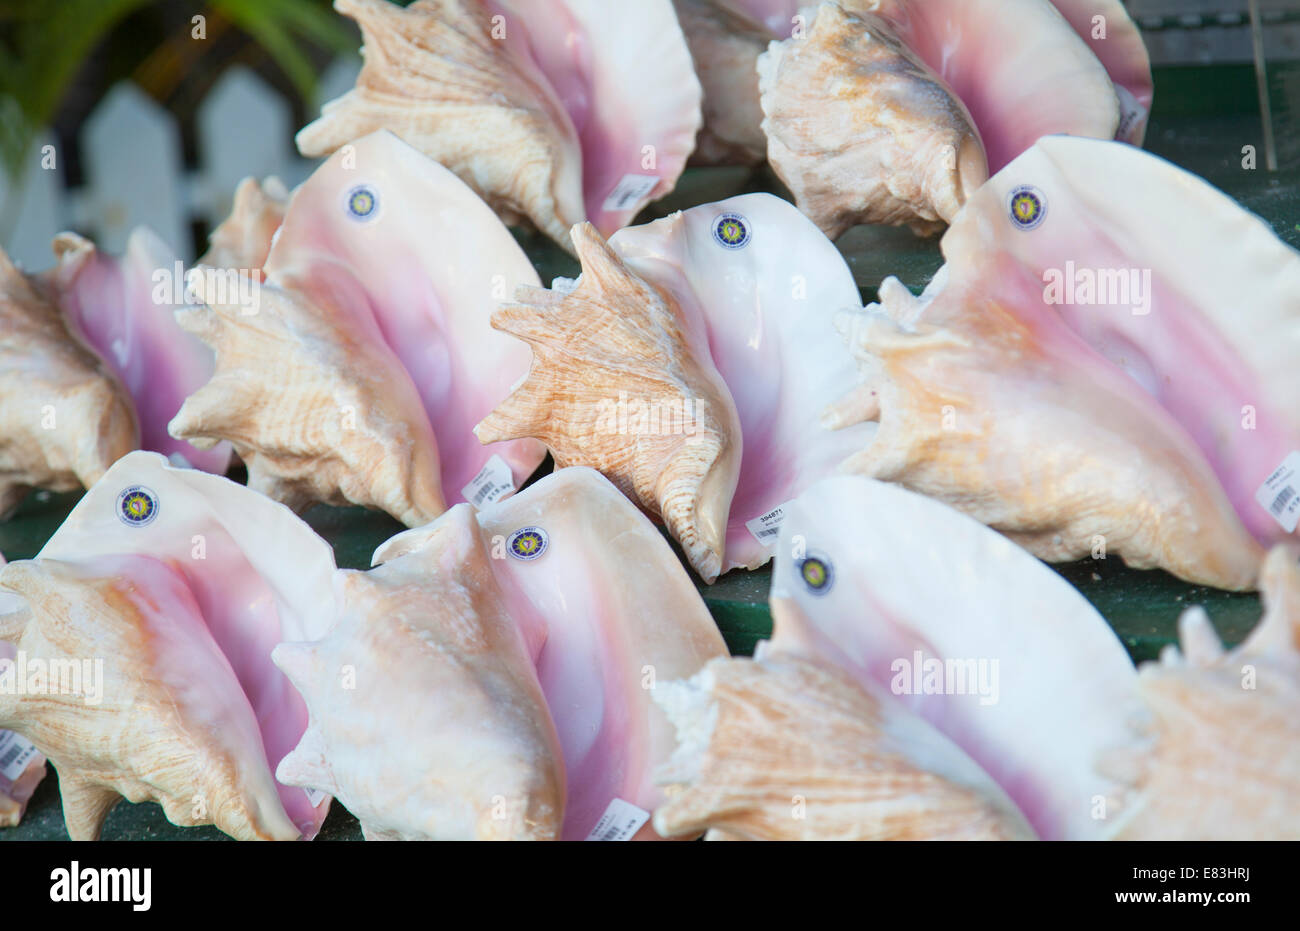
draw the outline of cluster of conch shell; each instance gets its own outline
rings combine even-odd
[[[699,82],[670,0],[640,0],[633,4],[613,4],[600,0],[418,0],[404,7],[386,0],[336,0],[334,8],[357,21],[364,36],[364,65],[353,90],[325,106],[321,117],[297,134],[298,149],[308,157],[327,155],[378,129],[390,130],[455,173],[509,222],[524,218],[566,248],[570,228],[589,221],[607,235],[627,224],[643,204],[671,192],[691,152],[701,123]],[[643,69],[654,69],[654,93],[645,93]]]
[[[369,839],[582,839],[597,830],[628,839],[655,839],[649,815],[664,800],[651,775],[676,749],[673,727],[652,700],[656,679],[690,676],[727,649],[685,570],[652,524],[611,483],[589,469],[563,469],[507,500],[478,510],[462,503],[431,523],[398,535],[379,548],[371,571],[337,570],[329,546],[287,508],[225,478],[171,466],[158,454],[134,451],[123,458],[91,489],[37,556],[0,569],[6,600],[0,630],[23,668],[69,669],[78,687],[0,689],[0,727],[18,733],[57,768],[68,833],[75,839],[96,838],[117,801],[156,801],[175,825],[212,824],[239,840],[312,838],[336,796],[356,815]],[[3,788],[21,803],[43,771],[43,758],[32,757],[31,775]]]
[[[335,0],[362,27],[364,64],[355,86],[296,137],[303,155],[327,157],[299,188],[248,178],[190,274],[155,235],[139,230],[118,259],[71,232],[55,238],[55,268],[28,275],[0,254],[0,517],[34,488],[88,492],[34,559],[0,563],[0,825],[15,824],[51,762],[73,839],[97,838],[119,800],[157,802],[175,825],[213,825],[237,839],[312,839],[337,798],[371,839],[1137,839],[1300,837],[1300,549],[1292,539],[1300,513],[1300,255],[1225,195],[1140,148],[1153,93],[1143,41],[1119,0],[570,0]],[[1247,641],[1227,652],[1199,608],[1182,616],[1179,649],[1139,669],[1089,602],[1041,562],[1109,556],[1220,589],[1262,589],[1267,613]],[[945,265],[919,296],[891,277],[868,307],[833,238],[861,222],[940,232]],[[659,522],[703,581],[772,561],[773,636],[749,659],[734,659]],[[796,200],[748,193],[632,226],[639,209],[671,192],[690,158],[701,164],[768,162]],[[338,568],[329,545],[295,514],[317,503],[375,508],[405,524],[362,571]],[[525,221],[573,252],[582,274],[546,287],[506,224]],[[223,477],[235,455],[248,468],[246,487]],[[549,451],[557,469],[528,485]]]
[[[897,487],[857,477],[837,477],[821,482],[788,506],[772,580],[773,636],[749,659],[716,659],[691,679],[661,685],[654,695],[678,728],[680,747],[658,776],[672,794],[653,816],[656,829],[668,836],[707,830],[718,839],[1250,839],[1300,836],[1294,797],[1300,786],[1300,745],[1295,713],[1300,704],[1300,545],[1279,545],[1269,555],[1262,578],[1266,615],[1244,644],[1226,653],[1202,609],[1189,609],[1180,622],[1182,645],[1136,671],[1109,626],[1070,585],[1010,541],[944,505]]]

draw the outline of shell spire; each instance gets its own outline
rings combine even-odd
[[[946,83],[903,43],[894,24],[872,13],[852,14],[833,2],[820,5],[806,35],[775,43],[757,60],[769,157],[774,169],[794,194],[799,207],[832,239],[859,223],[906,224],[921,236],[938,232],[955,217],[969,195],[989,177],[983,144],[966,107]]]
[[[279,178],[272,176],[259,183],[254,177],[245,178],[236,188],[231,214],[211,233],[208,250],[195,264],[231,269],[240,269],[253,273],[261,269],[266,262],[274,235],[284,218],[290,194]]]
[[[571,233],[584,270],[576,290],[567,295],[521,288],[517,304],[502,305],[493,316],[493,326],[529,343],[535,356],[527,379],[474,429],[483,444],[532,435],[550,447],[558,466],[592,466],[650,513],[661,517],[700,575],[712,582],[722,563],[729,508],[739,475],[741,444],[738,416],[731,396],[712,362],[705,337],[693,327],[674,298],[633,273],[590,224],[580,224]]]

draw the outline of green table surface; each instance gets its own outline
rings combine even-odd
[[[1243,66],[1158,69],[1156,102],[1146,148],[1201,175],[1268,221],[1283,240],[1300,249],[1300,170],[1274,174],[1242,168],[1242,146],[1261,146],[1262,132],[1254,100],[1254,72]],[[1257,595],[1228,593],[1183,583],[1163,572],[1131,570],[1115,557],[1053,567],[1099,609],[1137,662],[1155,658],[1162,647],[1174,642],[1177,618],[1188,606],[1203,605],[1227,644],[1239,643],[1261,617]],[[892,274],[919,292],[943,263],[935,240],[919,240],[905,230],[862,228],[848,232],[838,243],[854,272],[866,300],[872,300],[881,279]],[[697,583],[733,654],[749,655],[757,642],[770,634],[771,622],[766,602],[771,572],[732,572],[710,586]],[[340,567],[367,568],[374,548],[403,527],[385,515],[359,509],[318,506],[304,517],[332,545]],[[641,222],[687,207],[753,191],[785,192],[768,169],[688,169],[671,197],[647,209]],[[39,493],[29,498],[15,516],[0,526],[0,550],[9,560],[33,557],[80,496]],[[121,803],[110,815],[103,834],[105,839],[225,839],[214,827],[180,829],[167,822],[159,805]],[[0,840],[66,838],[55,777],[42,782],[20,827],[0,831]],[[580,271],[575,261],[543,237],[518,232],[519,239],[547,284],[555,276],[574,277]],[[361,839],[357,821],[336,802],[319,839]]]

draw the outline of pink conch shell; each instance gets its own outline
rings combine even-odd
[[[283,220],[289,199],[289,192],[277,177],[269,177],[260,183],[253,177],[243,179],[236,190],[231,213],[211,234],[208,251],[197,260],[196,264],[226,269],[240,269],[252,273],[260,271],[266,261],[275,234]]]
[[[643,0],[631,5],[613,5],[600,0],[491,0],[419,0],[405,8],[383,0],[335,0],[337,10],[358,20],[365,39],[365,63],[354,90],[325,107],[321,118],[298,133],[298,147],[307,156],[325,155],[377,129],[390,129],[461,177],[508,220],[523,215],[565,247],[570,226],[587,219],[607,235],[629,222],[643,203],[671,192],[691,150],[700,124],[700,88],[670,0]],[[652,88],[644,83],[647,68],[657,75]]]
[[[703,91],[702,113],[704,125],[697,137],[695,150],[691,156],[692,164],[752,164],[766,161],[768,141],[763,131],[757,68],[758,57],[767,47],[770,37],[765,30],[710,0],[673,0]]]
[[[93,243],[74,233],[59,234],[52,244],[59,263],[41,278],[55,296],[73,331],[91,345],[125,385],[134,402],[140,426],[142,448],[167,455],[178,454],[195,467],[222,475],[230,463],[230,447],[224,443],[203,450],[168,435],[167,426],[185,397],[205,381],[213,371],[212,352],[177,326],[172,314],[185,305],[183,265],[169,247],[151,231],[142,227],[131,233],[124,256],[116,258],[99,253]]]
[[[665,798],[652,776],[678,746],[673,727],[652,699],[658,683],[692,676],[710,660],[727,655],[724,642],[695,588],[658,530],[608,481],[590,469],[563,469],[510,499],[486,507],[477,513],[479,546],[489,546],[495,583],[535,662],[539,680],[563,750],[567,789],[562,838],[581,841],[600,825],[602,834],[627,826],[603,817],[611,810],[627,818],[631,805],[647,817]],[[435,544],[442,534],[474,535],[465,507],[452,510],[435,524],[396,536],[375,553],[375,562],[387,565]],[[659,837],[648,822],[621,835],[635,840]]]
[[[834,661],[860,681],[887,691],[965,750],[1015,801],[1037,834],[1044,839],[1098,838],[1107,828],[1096,816],[1097,800],[1118,800],[1122,786],[1093,772],[1099,754],[1127,739],[1126,715],[1138,709],[1136,673],[1121,643],[1087,601],[1057,574],[1001,536],[940,503],[890,485],[844,475],[817,484],[787,507],[774,567],[772,599],[780,649]]]
[[[1168,646],[1159,663],[1146,664],[1140,669],[1139,684],[1149,715],[1136,721],[1135,744],[1106,754],[1100,767],[1132,784],[1111,816],[1114,838],[1130,840],[1271,840],[1300,838],[1300,600],[1300,546],[1275,546],[1264,563],[1260,585],[1267,611],[1245,643],[1226,653],[1203,609],[1190,608],[1179,621],[1183,654]]]
[[[366,839],[552,839],[559,834],[564,814],[564,760],[523,632],[512,612],[511,596],[495,577],[490,540],[467,504],[446,513],[420,545],[366,573],[341,571],[341,619],[326,638],[315,643],[278,645],[272,657],[306,698],[312,721],[297,748],[280,762],[276,775],[282,782],[323,790],[337,797],[360,820]]]
[[[907,225],[921,235],[936,232],[954,217],[968,196],[989,177],[984,151],[968,110],[938,75],[899,39],[892,22],[872,13],[850,14],[836,3],[822,3],[804,35],[773,44],[757,63],[770,163],[795,196],[797,204],[831,239],[862,223]]]
[[[682,743],[670,764],[660,774],[661,780],[677,789],[654,814],[655,828],[666,835],[710,831],[710,839],[751,840],[981,840],[1032,839],[1033,833],[1003,791],[952,742],[887,694],[867,690],[834,665],[774,648],[782,636],[780,617],[774,641],[759,659],[715,660],[688,682],[663,684],[655,695],[677,726]]]
[[[830,419],[837,424],[880,419],[877,437],[847,468],[937,496],[1005,532],[1046,560],[1070,560],[1097,550],[1116,552],[1138,567],[1159,566],[1192,581],[1236,590],[1252,587],[1265,544],[1285,537],[1300,506],[1295,451],[1300,450],[1300,367],[1300,256],[1277,239],[1263,222],[1199,180],[1162,160],[1122,144],[1052,136],[1041,141],[979,191],[941,243],[948,263],[919,301],[892,278],[881,289],[882,305],[847,323],[863,362],[867,383]]]
[[[413,526],[429,521],[460,495],[493,457],[500,457],[505,481],[518,488],[546,455],[540,442],[523,440],[482,449],[471,429],[528,372],[528,349],[490,328],[490,309],[520,286],[539,281],[523,253],[491,211],[456,177],[391,134],[380,131],[337,153],[296,190],[264,267],[265,277],[250,294],[228,286],[228,275],[202,268],[191,278],[209,307],[182,313],[180,322],[216,348],[216,376],[187,400],[170,427],[175,435],[203,442],[229,438],[250,469],[250,484],[296,507],[316,500],[357,503],[380,508]]]
[[[996,172],[1045,134],[1066,134],[1112,140],[1119,124],[1120,111],[1115,88],[1100,60],[1048,0],[846,0],[841,4],[851,12],[874,12],[892,22],[900,38],[949,85],[969,110],[983,140],[990,172]]]
[[[38,280],[27,278],[0,250],[0,517],[6,516],[33,487],[65,492],[94,484],[117,459],[138,446],[138,428],[131,400],[115,375],[70,328]]]
[[[662,518],[696,570],[710,582],[720,571],[726,541],[728,513],[740,468],[739,422],[728,392],[709,357],[707,336],[698,318],[688,314],[675,298],[634,274],[589,223],[574,227],[573,240],[584,270],[575,290],[566,295],[539,289],[520,289],[519,304],[503,305],[493,314],[493,325],[528,342],[535,358],[527,379],[474,430],[483,443],[534,436],[550,447],[558,467],[585,465],[597,468],[649,512]]]
[[[158,801],[173,824],[213,824],[238,839],[314,837],[328,811],[328,801],[275,782],[271,770],[300,738],[307,724],[306,708],[297,692],[271,662],[271,649],[282,640],[317,639],[334,619],[333,561],[329,546],[283,507],[226,479],[168,465],[160,455],[135,451],[122,459],[90,490],[34,560],[15,562],[0,571],[0,585],[25,599],[27,610],[0,617],[0,638],[14,641],[21,661],[68,669],[70,677],[41,693],[0,694],[0,725],[28,737],[57,767],[68,831],[74,839],[94,839],[119,798]]]
[[[27,803],[46,773],[45,758],[25,739],[11,731],[0,731],[0,828],[17,826],[23,816]],[[5,625],[5,616],[25,609],[25,602],[17,596],[0,592],[0,626]],[[14,659],[17,650],[12,643],[0,640],[0,678],[4,675],[6,662]],[[0,554],[0,568],[5,565],[5,558]]]
[[[767,524],[755,524],[814,481],[832,473],[870,439],[874,425],[853,426],[854,434],[830,432],[808,413],[819,411],[851,390],[857,379],[852,361],[831,325],[838,309],[859,307],[859,293],[844,259],[808,219],[787,202],[767,194],[752,194],[694,208],[645,225],[622,230],[608,241],[622,278],[579,278],[580,301],[596,300],[592,310],[582,310],[572,298],[528,296],[543,312],[501,311],[529,342],[555,344],[535,360],[530,380],[510,402],[512,409],[526,405],[531,420],[512,419],[512,430],[530,432],[565,450],[565,462],[596,467],[626,490],[638,474],[661,482],[681,470],[666,468],[667,453],[689,456],[691,436],[675,436],[663,421],[668,402],[713,397],[689,386],[642,389],[622,361],[601,361],[608,347],[571,348],[600,334],[593,329],[594,309],[622,321],[619,326],[643,346],[642,356],[655,359],[660,380],[669,364],[715,369],[726,386],[721,403],[734,407],[740,433],[727,426],[727,444],[743,447],[735,484],[701,482],[697,497],[711,522],[725,521],[725,552],[709,549],[709,562],[693,556],[692,563],[705,579],[735,567],[757,568],[769,559],[775,534]],[[637,296],[646,287],[669,299],[680,315],[672,352],[652,328],[635,329],[628,322],[653,306]],[[573,407],[563,419],[551,419],[552,395],[562,398],[576,391],[579,384],[594,407],[585,412]],[[733,416],[711,401],[702,411],[724,426]],[[499,421],[494,413],[479,435],[494,439]],[[616,432],[598,417],[603,410],[617,415]],[[638,494],[638,500],[654,514],[654,496]],[[681,541],[686,531],[669,519],[668,526]],[[567,375],[570,369],[584,373],[580,382]]]
[[[1142,146],[1154,95],[1154,88],[1149,55],[1139,30],[1121,0],[1050,0],[1097,56],[1113,81],[1120,105],[1120,119],[1116,139]]]

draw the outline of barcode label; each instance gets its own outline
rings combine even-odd
[[[762,516],[746,522],[746,527],[756,540],[766,546],[773,546],[777,542],[787,509],[791,502],[787,502],[773,509]]]
[[[310,805],[314,808],[319,806],[323,800],[327,797],[327,793],[321,790],[312,788],[305,788],[304,791],[309,801]]]
[[[1300,450],[1291,453],[1276,470],[1272,473],[1256,493],[1256,501],[1289,533],[1295,532],[1300,520]]]
[[[631,839],[650,818],[649,812],[616,797],[610,802],[601,818],[586,838],[587,841],[626,841]]]
[[[462,489],[462,496],[477,509],[497,502],[515,490],[512,472],[508,464],[498,455],[494,454],[469,484]]]
[[[659,184],[660,178],[656,176],[629,174],[622,178],[607,197],[602,207],[603,211],[621,211],[637,208]]]
[[[0,775],[11,782],[16,781],[22,774],[31,760],[37,756],[38,752],[34,745],[13,731],[0,731]]]

